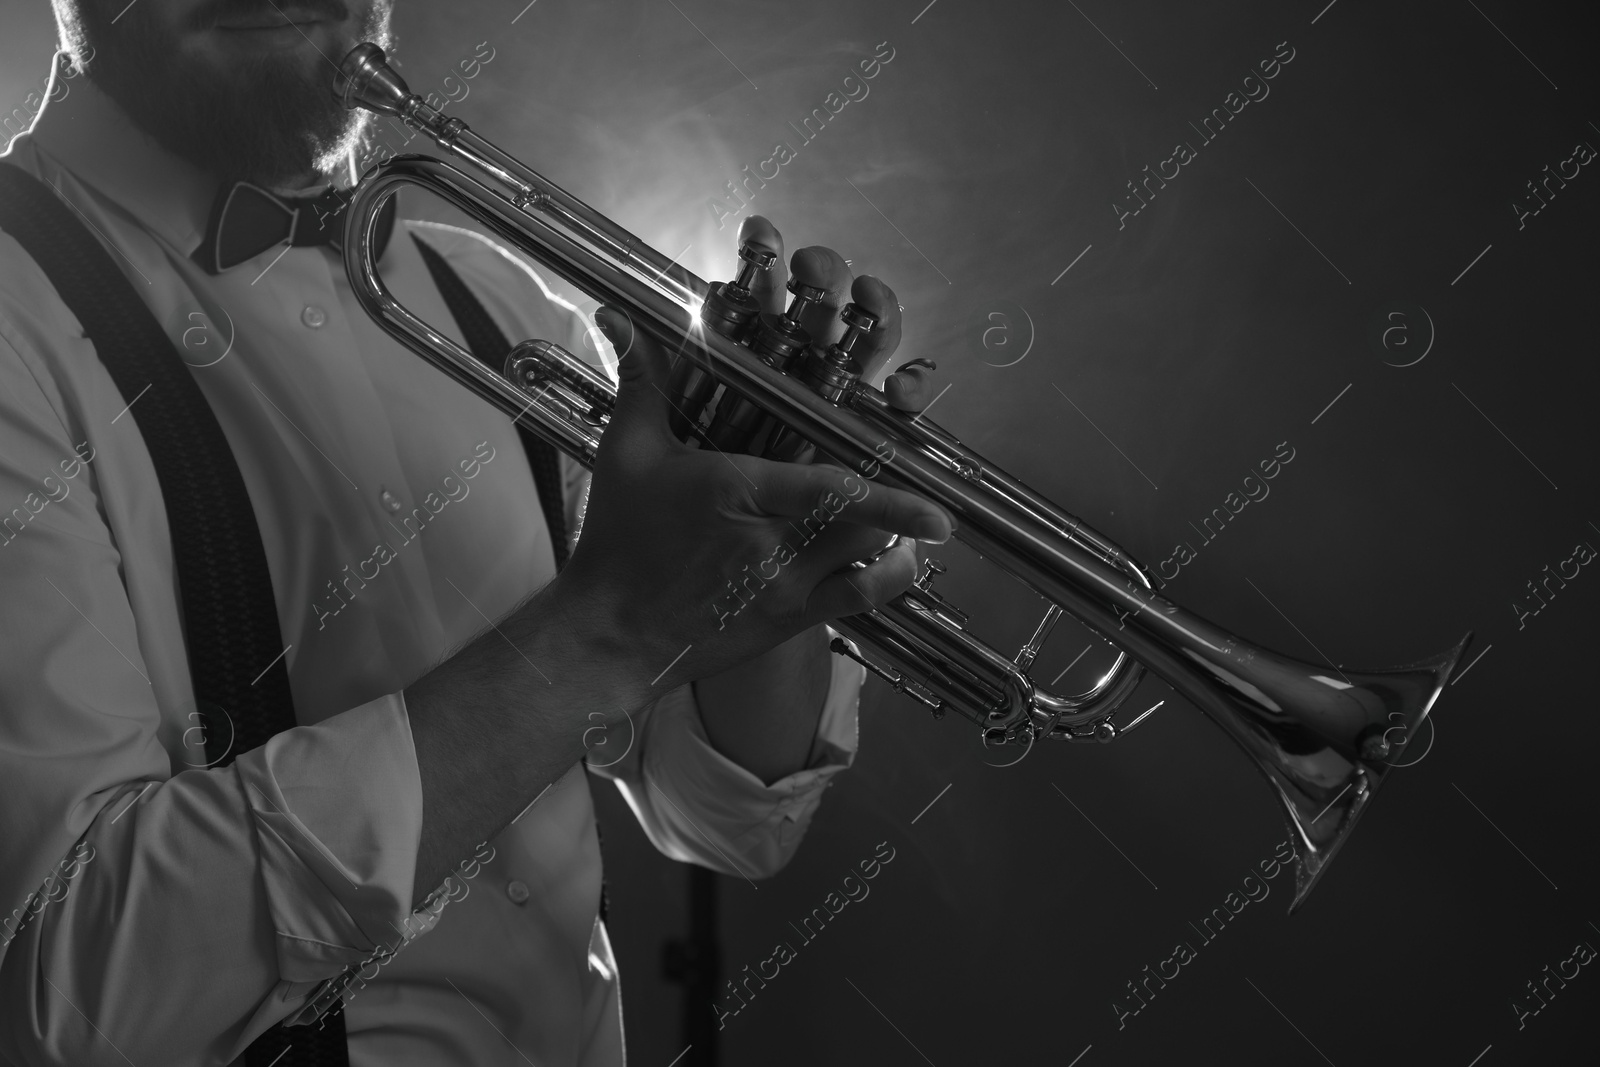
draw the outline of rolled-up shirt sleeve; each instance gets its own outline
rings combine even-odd
[[[317,985],[370,955],[409,915],[422,808],[420,783],[403,698],[397,693],[279,735],[225,767],[184,766],[172,752],[185,719],[166,704],[193,700],[150,667],[160,637],[140,628],[131,599],[141,580],[123,573],[123,559],[104,517],[102,494],[139,488],[102,484],[93,461],[63,468],[86,434],[56,407],[17,349],[28,341],[0,320],[0,517],[13,519],[0,536],[0,737],[0,1034],[0,1061],[19,1064],[192,1064],[230,1062],[261,1032],[293,1011]]]
[[[666,694],[632,721],[633,742],[620,757],[611,753],[628,742],[625,728],[609,729],[603,743],[590,746],[589,768],[614,780],[654,846],[669,857],[752,879],[774,875],[786,865],[796,851],[832,777],[852,764],[856,753],[859,692],[866,672],[856,662],[835,656],[827,696],[806,767],[769,784],[714,749],[707,736],[692,686],[682,686]]]

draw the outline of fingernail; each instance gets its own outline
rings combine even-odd
[[[606,306],[602,306],[596,310],[596,320],[613,346],[627,344],[631,346],[632,330],[631,320],[625,311]]]
[[[932,516],[922,516],[913,521],[913,531],[919,540],[935,544],[943,544],[950,538],[944,523]]]

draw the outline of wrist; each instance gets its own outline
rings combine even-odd
[[[602,713],[620,724],[626,710],[635,710],[660,694],[651,692],[650,656],[617,612],[605,610],[605,597],[594,595],[564,571],[527,604],[527,610],[536,617],[551,664],[568,680],[585,687],[585,704],[598,705]]]

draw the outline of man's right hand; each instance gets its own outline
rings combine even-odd
[[[617,406],[599,449],[581,540],[551,592],[578,634],[605,656],[614,678],[625,679],[617,694],[635,707],[676,686],[726,670],[823,621],[877,607],[909,586],[916,568],[912,542],[904,539],[863,569],[849,566],[879,550],[892,535],[938,542],[948,538],[953,525],[940,508],[910,493],[873,482],[835,466],[788,464],[693,447],[678,441],[669,428],[668,359],[658,344],[615,309],[601,308],[595,318],[620,356]]]
[[[680,685],[724,672],[821,622],[877,606],[906,589],[915,575],[912,542],[903,540],[862,569],[849,565],[878,551],[893,534],[942,542],[953,528],[942,510],[917,497],[825,464],[787,464],[691,447],[678,441],[669,428],[668,361],[660,346],[620,315],[603,310],[597,318],[621,357],[617,405],[599,449],[582,536],[561,575],[516,610],[404,690],[422,787],[423,818],[413,897],[418,904],[477,843],[491,839],[538,795],[585,757],[584,737],[597,722],[615,721]]]

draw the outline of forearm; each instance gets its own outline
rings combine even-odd
[[[423,817],[414,884],[415,907],[481,842],[491,839],[584,756],[583,733],[597,724],[591,713],[599,712],[603,722],[622,721],[622,708],[636,705],[640,688],[620,643],[581,636],[594,629],[575,626],[554,582],[404,691],[423,793]]]
[[[828,692],[831,668],[826,627],[815,626],[764,654],[720,674],[697,681],[693,686],[706,734],[714,748],[768,784],[803,768],[811,749]]]

